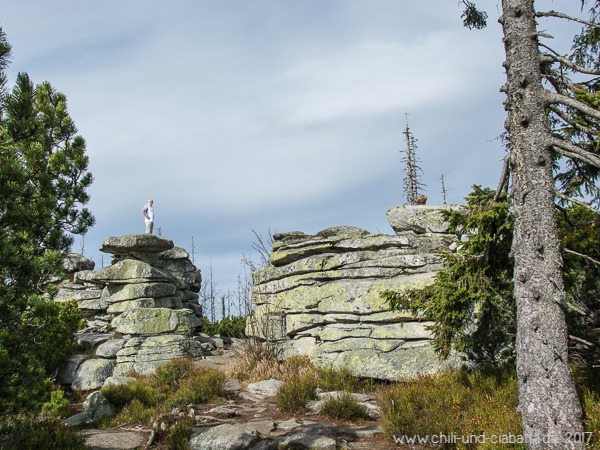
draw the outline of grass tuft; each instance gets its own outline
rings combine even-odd
[[[317,381],[313,373],[305,373],[289,377],[279,389],[276,396],[276,403],[280,410],[287,413],[294,414],[304,409],[309,401],[317,399]]]
[[[195,424],[193,420],[189,418],[183,418],[172,425],[169,429],[166,435],[166,450],[191,450],[191,446],[188,443],[192,433],[191,427]]]
[[[370,420],[371,418],[365,406],[360,404],[357,399],[348,392],[342,392],[339,396],[335,397],[333,396],[325,400],[319,413],[333,419],[352,421],[357,421]]]

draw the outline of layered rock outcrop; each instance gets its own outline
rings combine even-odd
[[[62,382],[72,383],[73,389],[88,390],[101,387],[107,377],[124,375],[130,372],[151,373],[157,366],[177,357],[202,356],[207,345],[202,336],[198,336],[202,325],[202,310],[198,302],[201,278],[200,271],[193,265],[184,249],[175,247],[172,241],[148,234],[139,234],[119,237],[110,237],[103,244],[101,250],[113,256],[113,264],[96,272],[92,271],[94,265],[76,264],[69,261],[82,259],[71,255],[64,267],[85,268],[75,272],[60,286],[55,301],[64,301],[74,298],[87,322],[88,326],[78,338],[80,342],[88,342],[93,353],[86,359],[76,354],[71,360],[69,367],[61,372]]]
[[[357,376],[391,380],[439,370],[442,366],[430,345],[431,334],[427,326],[432,324],[406,311],[392,311],[380,295],[382,291],[421,288],[431,283],[442,262],[440,251],[448,251],[456,238],[441,217],[441,206],[398,206],[388,211],[388,219],[396,235],[373,233],[354,227],[333,227],[312,235],[296,232],[276,234],[268,268],[254,273],[253,301],[256,306],[246,332],[282,343],[283,357],[299,354],[306,355],[314,362],[321,365],[344,366]]]

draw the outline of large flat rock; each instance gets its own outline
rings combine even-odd
[[[190,357],[197,357],[203,354],[201,343],[192,338],[187,336],[166,334],[168,335],[164,335],[132,338],[126,342],[122,349],[117,352],[116,365],[114,372],[115,376],[126,375],[131,371],[143,374],[153,373],[157,367],[175,358]]]
[[[121,428],[116,428],[112,429],[105,429],[99,430],[93,429],[80,431],[78,434],[84,438],[86,447],[95,450],[129,450],[145,448],[150,439],[153,434],[151,430],[129,430]]]
[[[159,282],[145,282],[140,283],[116,284],[111,284],[106,287],[102,293],[102,296],[108,304],[119,302],[144,298],[153,298],[166,297],[174,295],[177,289],[175,285],[171,283]]]
[[[111,283],[121,284],[132,283],[157,282],[167,282],[172,280],[173,276],[167,271],[162,269],[156,268],[145,262],[132,259],[125,259],[109,267],[102,269],[94,274],[91,281],[102,284]]]
[[[153,335],[169,333],[191,334],[194,330],[202,325],[201,321],[190,309],[182,309],[176,310],[165,308],[141,308],[139,309],[126,311],[111,321],[111,326],[118,332],[123,334],[144,335]]]
[[[443,219],[442,210],[456,210],[461,208],[460,205],[431,206],[427,205],[400,205],[392,208],[387,212],[387,219],[391,226],[397,234],[412,232],[419,234],[430,233],[441,233],[445,234],[454,232],[449,228],[449,224]]]
[[[105,240],[101,246],[100,251],[111,254],[118,255],[126,254],[132,252],[140,252],[157,253],[169,250],[174,248],[173,241],[150,234],[133,234],[129,235],[114,237],[110,237]]]
[[[284,358],[299,354],[307,356],[317,364],[346,367],[359,376],[390,380],[409,377],[421,373],[435,372],[442,367],[431,346],[430,323],[419,313],[408,310],[392,311],[388,302],[381,296],[384,291],[401,291],[422,289],[433,282],[436,274],[443,266],[444,258],[441,252],[448,251],[455,239],[442,215],[442,210],[455,209],[460,206],[409,206],[393,207],[388,213],[388,218],[397,235],[374,233],[358,228],[345,226],[329,228],[313,235],[296,231],[274,235],[274,243],[267,268],[253,273],[254,285],[252,299],[255,306],[252,318],[247,323],[246,333],[270,340],[279,341],[283,347]]]

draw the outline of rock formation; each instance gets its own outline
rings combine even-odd
[[[110,237],[103,244],[101,250],[113,255],[113,264],[96,272],[92,271],[93,263],[84,261],[81,256],[69,255],[64,267],[73,273],[60,286],[54,301],[65,301],[74,298],[88,325],[82,334],[78,336],[79,347],[94,352],[89,359],[75,354],[59,374],[59,381],[71,384],[76,391],[100,388],[107,378],[123,376],[130,372],[147,373],[153,371],[157,366],[177,357],[202,356],[205,348],[210,347],[205,336],[200,336],[202,321],[202,310],[198,302],[201,278],[199,270],[193,265],[184,249],[175,247],[172,241],[148,234],[138,234],[119,237]]]
[[[450,232],[440,213],[441,207],[418,205],[392,207],[386,216],[397,235],[376,234],[354,227],[333,227],[312,235],[296,232],[276,234],[268,268],[254,273],[253,303],[257,306],[247,328],[247,333],[280,342],[284,358],[297,354],[308,355],[311,360],[320,365],[345,366],[356,376],[391,380],[439,370],[442,366],[430,344],[431,335],[427,328],[431,323],[406,311],[392,311],[380,295],[382,291],[420,288],[431,283],[442,262],[439,252],[450,249],[457,236]]]

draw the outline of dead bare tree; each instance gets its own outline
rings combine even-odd
[[[404,132],[406,144],[405,155],[402,159],[405,165],[404,191],[408,203],[413,205],[417,204],[417,200],[420,192],[424,186],[420,180],[420,173],[423,172],[417,163],[421,162],[418,160],[416,155],[417,141],[416,139],[410,130],[408,122],[408,114],[406,114],[406,127]]]
[[[444,175],[442,173],[441,178],[441,186],[442,200],[444,205],[447,204],[447,193],[445,185]]]

